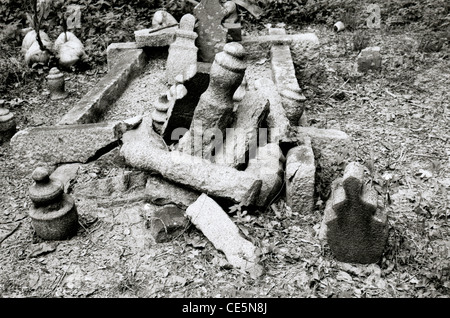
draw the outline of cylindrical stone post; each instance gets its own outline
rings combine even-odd
[[[0,108],[0,145],[12,137],[16,131],[16,124],[14,116],[15,115],[8,110],[9,109],[4,108]]]
[[[64,193],[62,181],[54,179],[50,179],[49,172],[46,168],[40,167],[33,172],[32,177],[35,182],[29,189],[29,196],[33,203],[30,208],[29,215],[31,219],[32,225],[37,235],[45,240],[61,240],[69,238],[77,233],[78,225],[78,215],[74,201],[70,196]]]
[[[63,99],[67,97],[68,93],[65,90],[65,85],[64,74],[57,69],[59,68],[53,67],[50,71],[48,76],[47,77],[47,81],[50,92],[51,93],[50,98],[53,100]]]

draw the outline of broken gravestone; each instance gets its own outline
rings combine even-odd
[[[144,29],[138,30],[134,32],[136,45],[138,48],[149,47],[156,47],[167,46],[171,44],[175,39],[175,34],[178,29],[178,24],[175,18],[169,13],[165,11],[156,11],[152,19],[152,28],[148,29]]]
[[[382,59],[381,56],[380,51],[380,47],[376,46],[378,47],[370,47],[363,49],[360,53],[357,58],[357,71],[361,73],[365,73],[371,70],[377,71],[381,70]]]
[[[196,73],[197,57],[197,53],[198,49],[195,45],[195,40],[198,34],[193,31],[195,22],[195,17],[190,14],[186,14],[181,19],[179,28],[176,32],[176,37],[175,42],[172,43],[169,48],[169,52],[166,65],[166,72],[167,82],[171,85],[175,83],[175,77],[180,74],[185,78],[187,78],[186,72],[191,72],[192,66],[193,64],[195,68]]]
[[[199,60],[205,62],[213,62],[215,55],[220,52],[227,39],[227,29],[222,26],[222,21],[227,15],[227,10],[220,4],[219,0],[202,0],[194,9],[194,15],[198,21],[196,32],[198,33],[197,44],[199,51]]]
[[[168,12],[167,11],[159,10],[154,13],[152,20],[152,28],[154,29],[158,29],[163,27],[172,26],[178,23],[176,19]]]
[[[314,155],[311,145],[311,141],[309,137],[304,137],[304,144],[303,144],[290,149],[287,154],[285,175],[286,185],[286,202],[294,212],[302,213],[303,214],[312,212],[314,205],[315,170],[316,171]]]
[[[387,215],[379,208],[377,203],[378,197],[377,191],[369,185],[364,185],[364,166],[354,162],[350,162],[345,169],[343,177],[335,180],[332,185],[332,194],[326,205],[324,216],[319,235],[321,239],[326,239],[332,252],[339,261],[351,263],[361,263],[365,264],[378,262],[381,257],[388,238],[388,224]]]
[[[31,223],[38,236],[46,240],[61,240],[69,238],[77,233],[78,225],[78,213],[73,198],[64,193],[62,182],[56,179],[49,178],[49,172],[46,168],[40,167],[33,172],[32,177],[35,182],[29,189],[29,196],[33,203],[29,211],[29,215],[31,219]]]
[[[193,119],[188,133],[185,134],[179,143],[179,149],[183,152],[204,158],[209,159],[215,149],[221,146],[226,130],[234,121],[234,106],[233,95],[242,82],[246,68],[246,63],[243,61],[245,52],[243,46],[236,42],[230,42],[223,47],[224,51],[217,54],[210,70],[210,80],[208,88],[201,96],[197,106],[195,109]]]
[[[186,213],[190,220],[211,242],[215,248],[223,252],[231,265],[245,271],[253,271],[258,268],[261,273],[263,268],[258,264],[259,258],[256,247],[249,241],[242,237],[237,226],[232,221],[223,209],[212,199],[203,193],[194,203],[187,208]]]

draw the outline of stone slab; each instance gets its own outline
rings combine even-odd
[[[153,47],[163,47],[168,46],[175,41],[175,34],[178,29],[178,25],[173,27],[167,28],[154,32],[155,29],[149,28],[151,29],[146,29],[138,30],[134,32],[135,37],[135,41],[138,48]]]
[[[310,139],[306,138],[305,144],[290,149],[286,157],[286,169],[285,173],[286,187],[286,202],[291,208],[295,212],[304,214],[312,212],[314,207],[315,175],[316,168],[315,165],[314,154],[310,143]]]
[[[182,234],[186,230],[189,225],[189,219],[185,216],[184,211],[175,205],[165,205],[165,206],[156,211],[152,213],[147,221],[147,225],[149,228],[152,236],[157,243],[161,243],[168,242]]]
[[[242,270],[252,270],[255,266],[259,266],[259,259],[256,247],[249,241],[242,237],[237,226],[232,221],[223,209],[212,199],[203,193],[194,203],[187,208],[186,213],[190,220],[211,242],[215,248],[223,252],[231,265]]]
[[[129,50],[138,49],[136,42],[123,42],[119,43],[111,43],[107,48],[107,57],[108,71],[110,71],[115,64],[119,61],[120,61],[123,56],[126,56]]]
[[[126,88],[131,80],[140,74],[146,64],[146,56],[143,50],[139,49],[128,49],[126,55],[122,56],[115,64],[111,70],[98,82],[96,86],[87,93],[58,123],[58,125],[84,124],[97,122],[101,117],[113,104]]]

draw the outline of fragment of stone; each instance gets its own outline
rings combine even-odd
[[[381,17],[380,6],[377,4],[372,3],[367,6],[367,10],[366,10],[369,14],[366,21],[368,29],[380,29],[381,25]]]
[[[227,40],[227,29],[222,26],[222,21],[227,15],[227,10],[221,5],[219,0],[201,0],[201,2],[195,7],[193,12],[198,21],[195,32],[196,31],[198,35],[197,42],[197,46],[199,49],[199,60],[205,62],[213,62],[215,55],[221,51]]]
[[[2,108],[0,106],[0,145],[8,140],[15,134],[16,130],[16,123],[15,118],[13,113],[8,110],[10,109]]]
[[[200,73],[196,71],[195,65],[192,64],[190,69],[186,72],[185,76],[179,75],[175,78],[176,83],[170,87],[167,93],[161,95],[155,105],[155,110],[152,114],[153,124],[155,131],[162,135],[167,144],[177,143],[179,139],[189,128],[191,124],[195,109],[199,101],[201,94],[206,91],[209,84],[209,74]],[[180,137],[180,130],[182,132]]]
[[[53,126],[28,128],[20,131],[15,134],[11,140],[11,146],[14,151],[14,157],[24,163],[25,170],[31,166],[41,164],[52,165],[77,162],[84,163],[99,154],[104,149],[108,149],[119,145],[118,142],[122,135],[125,127],[132,128],[133,125],[128,125],[122,121],[93,124]],[[134,126],[141,121],[135,120]]]
[[[107,198],[108,201],[112,198],[126,197],[133,192],[141,190],[144,191],[147,181],[147,173],[136,171],[122,171],[118,176],[96,179],[92,180],[82,184],[77,184],[75,191],[78,196],[82,196],[88,198]],[[142,193],[142,201],[145,197]]]
[[[327,241],[331,251],[338,261],[350,263],[360,263],[364,264],[375,263],[380,260],[387,242],[389,227],[386,213],[377,205],[378,197],[378,192],[369,184],[365,184],[364,177],[364,166],[355,162],[350,162],[345,169],[343,177],[335,180],[332,186],[332,194],[327,202],[321,227],[319,237]]]
[[[361,73],[365,73],[371,70],[375,71],[379,71],[381,70],[382,60],[380,52],[380,47],[376,46],[377,47],[368,47],[362,50],[359,54],[357,58],[357,71]]]
[[[268,142],[279,142],[281,138],[287,135],[290,128],[290,123],[287,117],[286,112],[283,106],[281,96],[278,92],[275,83],[271,80],[267,78],[262,78],[255,81],[255,86],[269,101],[269,113],[266,120],[268,129]]]
[[[78,227],[78,213],[73,198],[64,192],[62,182],[56,179],[51,179],[47,168],[39,167],[33,171],[32,177],[35,182],[29,189],[29,196],[33,203],[29,211],[32,226],[38,236],[45,240],[60,240],[67,239],[76,234]]]
[[[68,68],[75,64],[79,61],[85,61],[88,57],[85,51],[84,46],[80,39],[73,33],[69,31],[66,31],[61,33],[55,41],[53,48],[54,51],[58,60],[58,66]]]
[[[169,26],[175,24],[179,23],[178,22],[169,12],[161,10],[154,12],[154,14],[152,20],[152,28],[157,29],[163,27]]]
[[[340,130],[334,129],[323,129],[315,127],[303,127],[299,126],[294,128],[292,134],[290,133],[296,141],[301,143],[304,138],[307,137],[311,138],[311,143],[314,153],[316,165],[316,180],[319,187],[316,189],[322,198],[326,200],[329,195],[331,182],[338,177],[338,171],[337,167],[341,166],[344,162],[352,158],[354,154],[354,146],[349,135]],[[290,143],[288,142],[289,137],[285,139],[282,138],[282,142]]]
[[[205,158],[209,158],[214,150],[223,140],[226,128],[230,127],[234,120],[234,107],[233,96],[236,90],[240,85],[244,77],[246,66],[244,59],[245,52],[242,46],[236,42],[226,43],[224,51],[217,54],[210,70],[210,79],[208,89],[201,95],[197,106],[195,109],[193,119],[188,133],[184,135],[179,144],[179,149],[184,152]],[[201,139],[200,144],[197,143]]]
[[[269,143],[264,146],[258,148],[255,157],[249,159],[248,165],[245,171],[251,173],[256,174],[262,181],[261,191],[255,203],[256,206],[261,207],[266,207],[276,199],[283,187],[284,173],[284,164],[286,160],[278,144],[279,143]]]
[[[231,167],[238,168],[245,166],[248,157],[255,154],[257,148],[258,142],[262,142],[267,143],[267,129],[260,129],[265,121],[269,112],[269,108],[270,104],[268,100],[261,91],[255,89],[247,91],[242,101],[237,104],[237,109],[235,115],[236,118],[231,127],[226,128],[225,140],[220,149],[211,157],[211,161],[221,164],[227,165]]]
[[[78,163],[71,163],[69,164],[64,164],[55,169],[56,170],[51,173],[50,178],[56,179],[61,181],[63,185],[65,194],[66,192],[67,194],[72,184],[76,179],[79,170],[82,164]]]
[[[315,175],[316,169],[313,150],[312,151],[311,142],[309,138],[305,138],[304,144],[295,147],[289,150],[286,157],[286,169],[285,173],[286,189],[286,202],[293,212],[304,214],[311,213],[314,207]]]
[[[108,71],[110,71],[114,65],[118,62],[125,56],[126,56],[129,51],[129,50],[133,50],[138,49],[136,42],[121,42],[119,43],[111,43],[107,48],[107,59]]]
[[[58,68],[54,67],[50,69],[49,74],[46,78],[47,79],[47,83],[50,93],[50,99],[53,100],[57,100],[66,98],[68,96],[68,92],[65,91],[65,84],[64,73],[60,72]]]
[[[194,202],[200,196],[200,192],[190,189],[184,186],[180,186],[157,175],[149,175],[146,182],[145,193],[145,200],[154,204],[159,205],[174,204],[179,207],[185,209]]]
[[[195,45],[195,39],[199,36],[193,31],[195,23],[195,17],[190,14],[186,14],[181,19],[179,28],[176,32],[176,38],[174,42],[170,44],[168,56],[166,64],[166,78],[169,85],[175,84],[175,77],[181,74],[185,78],[192,77],[192,68],[195,67],[195,72],[196,74],[197,58],[197,53],[198,49]]]
[[[258,180],[254,175],[228,167],[214,164],[207,160],[177,151],[169,152],[162,139],[151,127],[151,125],[142,123],[137,129],[126,132],[123,136],[122,140],[123,144],[120,151],[127,164],[138,169],[158,173],[167,180],[186,186],[197,191],[209,193],[211,196],[223,198],[235,202],[243,202],[247,205],[252,204],[259,193],[261,186],[261,180]]]
[[[306,99],[302,93],[297,80],[295,70],[289,45],[281,44],[276,44],[271,47],[271,63],[272,75],[274,82],[277,86],[277,90],[282,97],[283,106],[286,111],[286,115],[289,120],[291,125],[297,126],[303,112],[304,107],[303,103]],[[278,35],[285,33],[284,29],[275,28],[277,29],[269,29],[269,34]]]
[[[249,271],[258,266],[259,258],[257,252],[257,248],[249,241],[242,237],[238,228],[232,221],[223,209],[212,199],[207,194],[202,194],[194,203],[187,208],[186,213],[190,220],[208,239],[213,244],[215,248],[223,252],[231,265],[239,269]]]
[[[175,41],[175,35],[178,28],[177,24],[172,27],[167,27],[159,29],[155,29],[151,28],[134,31],[135,40],[137,48],[154,47],[163,47],[168,46]]]
[[[189,221],[185,214],[184,210],[172,204],[168,204],[170,205],[166,205],[152,213],[147,220],[147,226],[150,230],[151,234],[154,239],[156,243],[161,243],[168,242],[175,239],[179,236],[186,230],[189,225]]]

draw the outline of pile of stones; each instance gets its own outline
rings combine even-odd
[[[308,50],[317,46],[318,38],[311,34],[288,35],[283,28],[269,28],[269,35],[257,37],[242,36],[237,8],[233,2],[222,5],[219,0],[202,0],[195,8],[193,14],[184,15],[179,23],[167,12],[155,12],[152,28],[135,31],[135,43],[113,44],[108,49],[109,78],[116,81],[105,86],[104,91],[116,94],[133,71],[145,64],[143,48],[169,47],[165,72],[168,89],[154,98],[153,111],[150,115],[115,122],[97,123],[101,112],[112,103],[97,93],[98,87],[70,111],[56,126],[32,128],[15,134],[11,142],[17,154],[27,156],[34,165],[41,164],[57,166],[69,162],[83,163],[92,160],[100,149],[105,149],[116,143],[120,144],[120,156],[129,167],[149,173],[144,177],[146,201],[164,203],[157,217],[165,223],[151,225],[156,241],[167,241],[186,218],[200,229],[216,248],[223,251],[232,265],[245,270],[260,270],[255,246],[240,235],[239,230],[224,210],[234,204],[263,210],[283,194],[290,209],[301,214],[311,213],[315,204],[316,168],[333,171],[338,150],[353,147],[347,134],[338,130],[306,127],[305,99],[296,77],[291,51]],[[347,168],[342,179],[338,179],[331,184],[332,195],[328,203],[320,236],[329,242],[331,250],[340,261],[365,263],[376,262],[381,256],[387,237],[387,221],[377,204],[376,192],[364,185],[362,168],[353,162]],[[248,66],[268,50],[270,54],[270,76],[254,78]],[[42,178],[33,178],[38,182],[49,182],[45,173]]]

